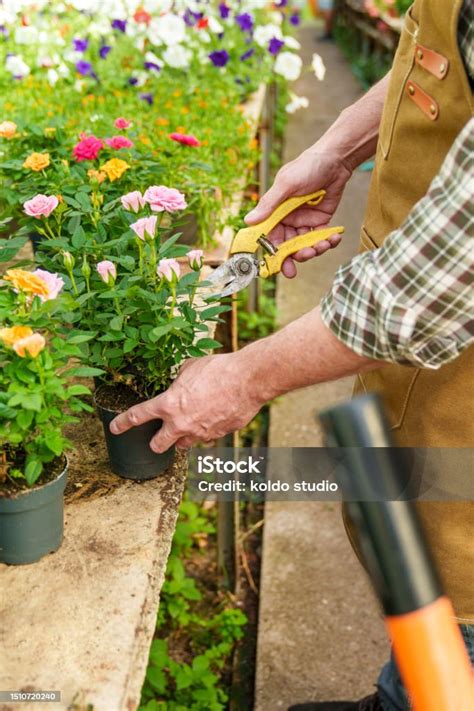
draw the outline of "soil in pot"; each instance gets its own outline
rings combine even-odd
[[[105,438],[112,471],[122,477],[137,480],[145,480],[157,477],[172,465],[174,457],[174,447],[161,454],[154,453],[150,447],[150,441],[162,425],[162,421],[158,419],[133,428],[120,435],[113,435],[110,431],[109,426],[111,422],[117,415],[144,400],[130,388],[120,384],[115,385],[102,385],[96,392],[94,398],[98,413],[103,425]]]
[[[65,457],[59,457],[46,465],[39,483],[29,488],[22,479],[12,481],[6,477],[0,488],[0,561],[9,564],[26,564],[35,562],[47,554],[56,551],[62,543],[64,526],[64,491],[67,480],[67,462]],[[14,465],[20,466],[21,454]]]

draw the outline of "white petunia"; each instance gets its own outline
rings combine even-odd
[[[315,53],[312,59],[312,68],[316,77],[319,81],[323,81],[326,72],[326,68],[322,58],[319,54]]]
[[[156,18],[150,22],[148,30],[148,39],[155,45],[165,44],[169,46],[180,44],[186,38],[186,24],[182,18],[174,14],[170,13],[161,17]]]
[[[146,51],[144,58],[145,62],[147,62],[152,63],[156,65],[161,69],[163,66],[163,61],[159,58],[158,58],[156,54],[150,51],[148,51],[147,53]]]
[[[173,0],[146,0],[142,5],[145,10],[150,13],[156,13],[156,14],[169,12],[173,4]]]
[[[273,38],[282,39],[282,33],[281,29],[278,25],[272,24],[267,24],[265,25],[261,25],[256,28],[254,32],[254,42],[261,47],[267,47],[268,43]]]
[[[279,53],[275,62],[274,69],[275,73],[279,74],[289,81],[295,81],[300,75],[303,63],[299,56],[291,52],[284,51]]]
[[[290,35],[291,36],[284,36],[283,39],[285,43],[285,47],[295,50],[300,50],[301,46],[300,42]]]
[[[15,44],[25,45],[29,45],[37,42],[38,38],[38,30],[33,26],[23,26],[17,28],[15,32],[14,38]]]
[[[174,68],[188,68],[192,55],[188,49],[178,44],[179,45],[168,46],[162,56],[163,59],[166,64]]]
[[[51,68],[47,70],[47,77],[48,81],[51,86],[54,86],[60,78],[58,73],[55,69]]]
[[[69,76],[70,72],[69,68],[63,63],[61,63],[57,68],[58,73],[60,77],[65,77]]]
[[[304,108],[308,108],[309,104],[307,97],[302,96],[298,96],[290,91],[290,101],[285,108],[287,113],[293,114],[299,109]]]
[[[5,64],[7,71],[11,73],[14,77],[27,77],[30,73],[30,69],[29,65],[25,63],[21,56],[17,55],[10,55],[6,60]]]
[[[220,33],[224,32],[224,28],[220,22],[214,17],[210,15],[209,20],[208,27],[210,31],[216,34],[220,34]]]

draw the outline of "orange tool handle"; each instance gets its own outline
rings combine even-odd
[[[454,619],[454,611],[448,597],[442,596],[430,604],[417,610],[402,615],[390,616],[385,618],[388,631],[392,641],[396,663],[405,686],[408,691],[414,711],[474,711],[474,676],[461,633]]]

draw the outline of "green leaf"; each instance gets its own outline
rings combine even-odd
[[[229,306],[215,305],[217,306],[212,306],[205,309],[199,313],[200,319],[204,321],[212,318],[224,312],[229,310]]]
[[[31,410],[39,412],[42,406],[42,399],[40,393],[18,393],[9,399],[8,405],[13,406],[21,404],[22,407],[27,410]]]
[[[70,386],[67,390],[66,393],[67,398],[75,396],[86,395],[90,395],[91,393],[90,389],[87,386],[79,384]]]
[[[117,316],[113,318],[112,318],[110,322],[109,323],[109,329],[117,331],[121,331],[123,324],[123,316]]]
[[[153,328],[148,334],[149,339],[153,342],[155,342],[164,335],[170,332],[174,328],[172,324],[170,323],[164,325]]]
[[[167,685],[167,681],[165,673],[160,669],[153,666],[150,666],[147,671],[146,676],[147,680],[153,688],[158,694],[162,694],[166,691]]]
[[[27,429],[31,424],[33,420],[34,416],[33,411],[29,410],[23,410],[18,413],[16,420],[17,424],[23,429]]]
[[[123,347],[123,351],[124,353],[128,353],[134,350],[138,345],[138,341],[129,339],[127,339],[124,344]]]
[[[86,233],[83,228],[79,225],[72,236],[71,241],[72,245],[77,249],[80,249],[86,243],[87,239]]]
[[[220,348],[223,346],[219,342],[213,339],[209,338],[204,338],[196,342],[196,346],[201,349],[209,350],[210,349]]]
[[[98,368],[86,366],[78,366],[80,367],[75,367],[68,371],[68,374],[77,377],[93,377],[98,376],[104,374],[104,370]]]
[[[64,446],[64,441],[60,433],[55,431],[47,432],[44,438],[45,443],[48,449],[53,452],[56,456],[60,456],[62,454]]]
[[[67,341],[68,344],[77,344],[86,342],[91,340],[98,335],[95,330],[94,332],[85,332],[76,334],[72,336],[68,336]]]
[[[27,482],[30,487],[37,481],[43,469],[43,463],[39,459],[29,454],[26,460],[25,473],[25,477]]]
[[[92,208],[91,202],[89,196],[83,192],[76,192],[75,199],[79,205],[82,210],[86,212],[91,212]]]

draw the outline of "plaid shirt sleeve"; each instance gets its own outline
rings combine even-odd
[[[426,368],[436,369],[456,358],[474,339],[473,269],[474,265],[474,229],[472,159],[474,147],[474,119],[471,119],[458,136],[427,193],[415,206],[401,227],[390,234],[380,248],[360,254],[338,270],[332,286],[321,302],[322,319],[340,341],[357,353],[373,359]]]

